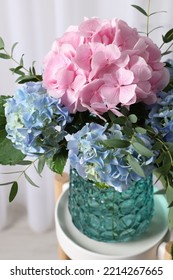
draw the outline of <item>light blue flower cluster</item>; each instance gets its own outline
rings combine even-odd
[[[51,153],[53,153],[59,149],[58,143],[63,139],[66,134],[64,130],[66,123],[70,121],[69,113],[67,108],[61,105],[60,100],[50,97],[42,86],[41,82],[33,83],[35,82],[28,82],[16,91],[14,97],[7,99],[5,106],[5,114],[7,122],[6,126],[7,138],[9,138],[17,149],[21,150],[23,154],[28,155],[47,153],[50,156]]]
[[[81,130],[71,136],[67,147],[69,151],[69,157],[70,163],[72,168],[76,169],[79,175],[84,178],[110,186],[114,187],[116,190],[121,191],[129,187],[133,182],[142,179],[139,175],[133,171],[127,160],[127,153],[133,156],[140,164],[146,176],[150,175],[153,170],[154,157],[147,158],[137,153],[134,149],[132,143],[126,148],[109,148],[105,146],[102,141],[115,138],[121,139],[125,139],[125,138],[119,125],[114,125],[108,130],[108,124],[103,126],[95,123],[91,123],[85,125]],[[139,137],[145,144],[150,150],[152,141],[148,136],[139,133],[134,136]]]
[[[173,90],[172,90],[168,92],[163,92],[159,93],[158,99],[157,103],[154,104],[149,114],[149,122],[154,129],[162,134],[163,138],[166,142],[172,142],[173,140]]]

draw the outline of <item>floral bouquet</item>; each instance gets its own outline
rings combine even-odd
[[[164,55],[169,54],[173,38],[173,29],[169,30],[163,37],[163,43],[160,49],[149,37],[149,18],[156,13],[147,12],[139,6],[132,5],[147,18],[147,34],[142,34],[122,20],[115,19],[109,20],[103,20],[99,18],[87,18],[78,26],[70,26],[61,38],[57,39],[53,44],[52,48],[45,58],[43,64],[43,74],[37,75],[34,65],[28,70],[24,67],[23,56],[15,68],[9,69],[18,76],[16,82],[20,85],[13,96],[0,96],[0,164],[7,165],[26,165],[27,169],[19,173],[19,177],[23,174],[31,184],[36,185],[26,173],[29,166],[33,164],[40,175],[45,164],[56,173],[62,174],[67,159],[69,159],[71,167],[77,171],[79,175],[85,179],[95,182],[98,187],[112,187],[121,192],[133,183],[154,173],[157,179],[162,181],[169,206],[169,228],[173,227],[173,60],[160,61]],[[13,55],[16,43],[12,47],[11,52],[6,51],[4,40],[0,37],[0,58],[15,60]],[[10,202],[16,196],[18,188],[18,179],[12,182],[1,182],[1,185],[10,184],[12,185],[9,197]],[[166,50],[162,52],[163,45],[169,45]],[[30,156],[32,160],[25,160],[25,156]]]

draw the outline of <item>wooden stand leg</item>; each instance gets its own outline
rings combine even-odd
[[[69,175],[67,173],[63,173],[62,176],[57,174],[55,176],[55,201],[57,201],[59,197],[62,192],[62,188],[64,183],[68,182],[69,178]],[[58,258],[61,260],[68,260],[70,259],[65,253],[59,244],[58,245]]]
[[[169,243],[168,241],[165,247],[164,259],[167,260],[172,260],[171,251],[172,251],[173,241],[169,241]]]

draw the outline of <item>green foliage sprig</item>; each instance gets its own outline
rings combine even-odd
[[[148,6],[147,10],[143,9],[143,8],[137,5],[132,5],[132,6],[145,16],[146,16],[147,20],[146,28],[146,32],[143,32],[148,36],[154,31],[163,27],[164,26],[158,26],[149,31],[150,19],[153,15],[156,15],[160,13],[164,13],[167,11],[163,11],[153,12],[151,14],[150,10],[151,0],[148,0]],[[160,49],[166,44],[170,44],[166,50],[162,53],[162,56],[170,54],[173,51],[169,50],[172,48],[173,44],[173,28],[169,29],[164,36],[163,34],[162,37],[163,42],[160,47]]]
[[[16,42],[12,45],[11,50],[10,52],[7,51],[5,47],[5,44],[2,38],[0,36],[0,58],[4,59],[8,59],[13,61],[17,66],[9,69],[13,74],[17,74],[19,76],[16,81],[16,82],[20,84],[30,81],[36,82],[42,80],[42,75],[40,75],[36,74],[36,71],[34,66],[35,62],[35,61],[33,62],[31,67],[28,70],[24,65],[24,61],[23,59],[24,55],[22,55],[19,61],[16,60],[14,56],[14,51],[18,43]]]

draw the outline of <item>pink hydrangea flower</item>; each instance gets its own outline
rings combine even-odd
[[[94,114],[101,115],[109,110],[118,115],[119,113],[118,108],[121,106],[128,106],[137,102],[143,102],[150,105],[156,101],[156,93],[164,88],[167,84],[169,80],[169,74],[161,61],[161,54],[159,48],[148,38],[139,35],[136,29],[129,27],[124,21],[116,19],[110,20],[102,20],[98,18],[85,19],[79,26],[70,26],[63,36],[55,41],[50,51],[45,58],[44,63],[43,83],[50,95],[57,98],[61,98],[63,104],[68,107],[71,113],[80,112],[88,110]]]

